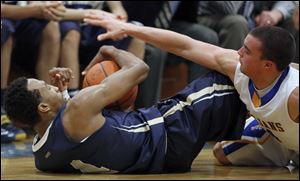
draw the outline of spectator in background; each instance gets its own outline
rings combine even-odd
[[[297,31],[299,31],[299,4],[294,8],[293,17],[294,26]]]
[[[198,25],[196,22],[197,9],[195,7],[198,2],[170,1],[123,1],[123,5],[127,12],[129,20],[139,21],[146,26],[159,27],[159,28],[168,29],[179,32],[200,40],[214,44],[218,44],[218,38],[216,33],[203,25]],[[167,66],[174,63],[186,63],[188,66],[188,82],[190,82],[206,72],[208,70],[194,63],[186,61],[181,57],[169,54],[154,47],[146,43],[146,49],[145,62],[149,65],[150,69],[148,77],[141,83],[136,103],[137,107],[144,107],[151,106],[160,99],[160,90],[165,62]],[[149,91],[150,88],[153,91]]]
[[[295,28],[293,20],[293,12],[295,8],[297,14],[297,7],[298,1],[245,1],[239,10],[239,14],[242,14],[246,18],[248,23],[248,27],[250,30],[258,26],[278,26],[287,29],[291,33],[292,33],[296,41],[297,50],[296,55],[293,62],[299,63],[299,31]]]
[[[194,1],[192,2],[188,2],[180,1],[180,5],[178,7],[170,24],[169,29],[178,33],[186,35],[194,39],[198,40],[212,44],[217,45],[219,44],[219,40],[218,35],[213,29],[204,25],[197,23],[197,8],[198,2]],[[188,66],[188,83],[189,83],[208,72],[208,69],[200,65],[190,61],[187,61],[183,58],[170,53],[168,53],[167,59],[167,63],[171,64],[175,62],[186,63]]]
[[[69,93],[71,97],[77,93],[80,86],[80,66],[85,67],[97,52],[100,46],[105,45],[114,45],[114,46],[122,49],[126,49],[138,56],[138,57],[143,58],[144,56],[144,42],[134,39],[128,38],[118,41],[114,41],[110,40],[103,42],[99,42],[96,40],[96,36],[106,31],[97,27],[93,27],[82,23],[83,15],[87,12],[92,11],[96,13],[103,14],[114,17],[122,21],[127,21],[127,14],[122,5],[120,1],[105,1],[107,2],[99,1],[65,1],[65,7],[67,8],[62,19],[60,23],[60,27],[62,40],[60,58],[60,66],[71,68],[74,73],[74,79],[70,82]],[[112,14],[102,10],[105,2],[108,6]]]
[[[5,112],[3,109],[4,96],[8,83],[11,63],[16,63],[22,65],[22,67],[34,73],[36,77],[49,83],[48,69],[57,65],[59,49],[59,33],[57,23],[48,20],[58,20],[62,17],[58,15],[64,11],[61,3],[57,2],[41,3],[43,2],[35,2],[28,5],[21,6],[17,1],[11,1],[7,2],[5,0],[1,6],[1,142],[8,142],[25,139],[26,135],[23,130],[15,128],[7,117]],[[50,7],[59,12],[57,15],[54,15],[49,12]]]
[[[247,34],[249,30],[248,31],[247,23],[246,19],[242,16],[237,14],[242,4],[242,1],[198,1],[198,23],[209,27],[214,30],[218,34],[219,40],[219,45],[224,48],[227,48],[237,50],[243,45],[243,41]]]

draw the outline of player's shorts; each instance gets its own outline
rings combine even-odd
[[[1,32],[1,46],[5,43],[11,34],[15,32],[15,24],[16,22],[12,20],[6,19],[1,19],[1,27],[2,25]]]
[[[168,172],[188,171],[193,161],[197,156],[207,141],[236,140],[241,138],[247,113],[246,107],[241,101],[230,79],[222,74],[215,72],[211,72],[197,79],[191,83],[184,89],[169,99],[167,99],[156,105],[163,116],[166,129],[166,133],[168,138],[167,143],[167,151],[165,165],[165,170]]]
[[[235,141],[222,141],[221,143],[222,147],[227,159],[234,165],[249,166],[280,166],[280,167],[289,165],[291,159],[296,165],[299,165],[299,154],[294,151],[290,150],[286,148],[281,144],[270,134],[262,128],[259,125],[258,121],[252,117],[247,119],[241,140]]]
[[[14,42],[12,54],[12,62],[19,64],[34,71],[35,66],[38,53],[39,46],[41,41],[42,33],[49,21],[30,18],[28,19],[20,20],[14,21],[16,20],[2,19],[1,42],[1,46],[5,43],[11,34],[14,38]]]

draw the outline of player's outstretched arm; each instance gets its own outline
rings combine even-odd
[[[214,45],[199,41],[193,39],[187,36],[174,32],[166,30],[155,28],[142,26],[138,26],[130,23],[126,23],[112,19],[113,18],[102,16],[98,16],[92,13],[86,15],[84,20],[85,22],[95,26],[100,26],[106,29],[108,33],[104,33],[98,36],[99,41],[107,39],[111,39],[116,40],[127,36],[131,36],[140,39],[157,47],[164,50],[177,55],[214,70],[216,70],[233,78],[234,71],[236,66],[238,62],[239,56],[237,53],[237,51],[225,49]]]
[[[99,62],[105,60],[113,60],[120,66],[120,70],[109,76],[101,82],[101,84],[88,87],[82,90],[68,102],[65,112],[63,120],[66,131],[69,136],[76,141],[80,141],[90,135],[104,124],[105,118],[100,114],[103,108],[119,99],[130,90],[145,79],[148,75],[149,67],[140,59],[129,52],[117,49],[111,46],[102,46],[95,57]]]

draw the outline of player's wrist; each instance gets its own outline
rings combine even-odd
[[[66,89],[62,91],[62,95],[64,100],[67,101],[70,99],[70,96],[67,89]]]
[[[144,26],[141,22],[135,21],[129,21],[129,23],[139,26]]]

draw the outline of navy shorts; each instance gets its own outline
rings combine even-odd
[[[1,46],[5,43],[11,34],[14,38],[14,42],[12,54],[12,63],[20,65],[26,69],[34,72],[34,68],[36,63],[36,58],[37,60],[39,46],[41,41],[42,33],[48,22],[47,20],[42,20],[34,19],[30,18],[30,19],[19,20],[15,21],[16,20],[2,19],[1,41]]]

